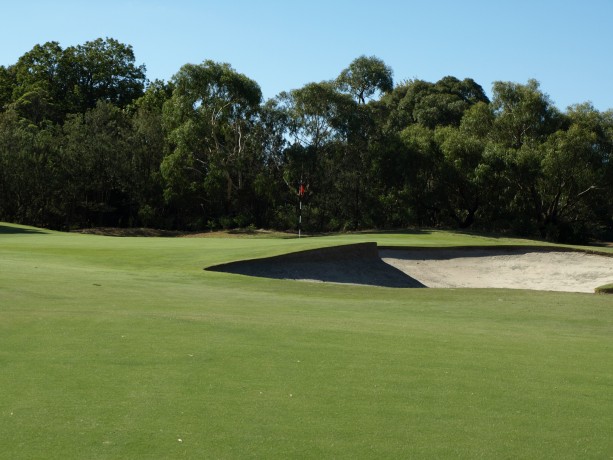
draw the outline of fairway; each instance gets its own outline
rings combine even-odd
[[[343,235],[312,238],[123,238],[57,232],[0,223],[0,457],[9,459],[196,458],[609,458],[613,457],[613,296],[514,289],[413,289],[269,279],[203,270],[215,265],[337,245],[374,242],[381,246],[411,247],[534,245],[534,241],[487,237],[436,231]]]

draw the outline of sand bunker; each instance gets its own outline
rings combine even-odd
[[[613,281],[613,258],[605,256],[581,252],[525,247],[466,248],[377,248],[376,243],[362,243],[300,252],[269,258],[243,261],[206,268],[209,270],[280,279],[358,284],[402,288],[412,287],[453,288],[503,288],[577,292],[593,292],[596,287]]]
[[[581,252],[564,252],[530,248],[499,249],[405,250],[381,250],[380,254],[383,261],[410,275],[428,287],[439,288],[504,288],[575,292],[594,292],[595,288],[613,281],[613,258]]]

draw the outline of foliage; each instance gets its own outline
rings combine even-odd
[[[124,107],[143,94],[145,78],[145,65],[136,66],[132,47],[121,43],[111,38],[99,39],[63,49],[57,42],[48,42],[42,45],[37,45],[6,70],[13,79],[11,102],[20,109],[24,117],[37,123],[45,119],[60,122],[70,113],[82,113],[95,107],[99,100],[112,103],[120,107]],[[1,77],[5,82],[7,77]]]
[[[536,236],[561,242],[613,238],[613,111],[601,113],[588,104],[578,104],[561,113],[535,80],[522,83],[494,81],[491,101],[476,81],[447,76],[434,83],[421,80],[402,81],[394,87],[391,68],[375,56],[359,56],[333,80],[309,83],[264,102],[258,83],[226,64],[212,61],[184,65],[170,81],[145,82],[145,65],[137,65],[132,47],[107,37],[63,49],[56,41],[38,45],[19,58],[15,64],[0,68],[0,219],[60,228],[88,225],[149,226],[171,229],[198,229],[254,225],[289,230],[297,228],[299,201],[303,202],[303,230],[313,231],[420,226],[471,228]]]
[[[362,104],[366,104],[366,99],[370,98],[378,91],[382,93],[390,92],[393,88],[392,70],[380,59],[375,56],[367,57],[361,56],[352,61],[348,68],[344,69],[336,80],[340,88],[347,91]]]
[[[162,162],[161,171],[167,185],[165,192],[167,198],[178,202],[191,203],[192,210],[184,210],[188,216],[199,203],[207,220],[211,214],[217,218],[220,210],[226,214],[231,213],[236,206],[242,208],[243,195],[253,179],[250,175],[257,170],[258,154],[251,142],[257,113],[261,99],[261,91],[257,83],[232,69],[230,65],[206,61],[200,65],[185,65],[174,78],[172,95],[164,105],[163,114],[164,124],[168,132],[170,151]]]
[[[598,294],[613,294],[613,283],[605,285],[601,286],[600,286],[595,289],[595,293]]]

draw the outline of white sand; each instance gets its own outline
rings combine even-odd
[[[613,258],[577,252],[537,252],[507,251],[503,253],[484,250],[466,250],[456,249],[445,251],[438,250],[422,250],[417,251],[403,250],[383,250],[379,252],[383,261],[405,273],[428,287],[437,288],[504,288],[593,293],[596,287],[613,282]]]

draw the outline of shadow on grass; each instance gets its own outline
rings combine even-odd
[[[371,229],[367,230],[336,231],[324,232],[302,232],[302,238],[311,238],[352,235],[426,235],[432,234],[435,230],[427,229],[410,229],[382,230]],[[288,233],[286,238],[298,238],[298,233]]]
[[[42,230],[30,228],[17,227],[8,225],[4,225],[0,224],[0,235],[21,234],[44,234],[49,233]]]
[[[592,242],[588,245],[590,246],[606,248],[613,248],[613,242],[597,241],[596,242]]]
[[[403,260],[448,260],[460,258],[477,258],[499,256],[519,256],[537,252],[540,253],[563,252],[587,252],[579,249],[560,247],[525,245],[526,246],[508,245],[497,245],[495,246],[464,246],[442,247],[406,247],[380,246],[380,255],[384,258],[391,258]]]
[[[261,229],[243,228],[239,228],[237,229],[232,229],[224,231],[216,232],[221,234],[226,233],[230,236],[264,238],[292,239],[298,238],[298,234],[289,232],[272,230]]]
[[[125,237],[173,237],[185,235],[186,232],[155,229],[149,228],[129,228],[107,227],[96,227],[92,228],[86,228],[73,231],[76,233],[88,234],[102,236]]]
[[[360,243],[347,245],[303,251],[261,259],[239,261],[206,268],[206,270],[266,278],[293,280],[301,280],[400,288],[422,288],[426,286],[394,267],[386,263],[379,257],[376,243]]]

